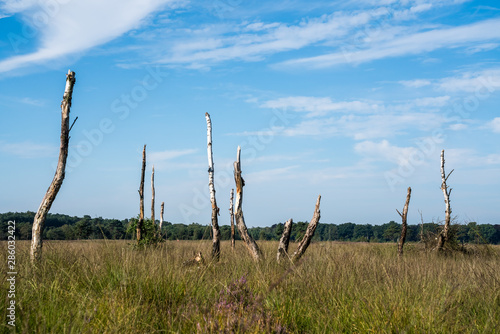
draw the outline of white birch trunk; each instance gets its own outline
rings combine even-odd
[[[438,238],[437,250],[442,250],[445,244],[448,239],[448,233],[450,224],[451,216],[451,210],[450,199],[449,199],[452,189],[447,186],[447,180],[453,171],[453,169],[447,176],[445,172],[445,168],[444,150],[442,150],[441,155],[441,174],[442,182],[441,189],[443,192],[445,204],[445,223],[443,229]]]
[[[234,252],[235,244],[235,231],[234,216],[234,212],[233,207],[234,209],[233,203],[234,193],[234,189],[231,189],[230,198],[230,206],[229,211],[230,215],[231,235],[231,248]]]
[[[140,209],[139,220],[136,227],[136,233],[137,241],[139,242],[142,238],[142,230],[144,219],[144,180],[145,176],[146,160],[146,145],[144,145],[143,150],[142,157],[141,180],[140,187],[138,191],[140,196]]]
[[[66,79],[65,88],[61,105],[61,125],[60,148],[58,163],[54,177],[39,207],[34,219],[32,230],[32,238],[30,252],[30,256],[32,264],[38,263],[41,259],[43,242],[42,238],[42,234],[46,217],[52,205],[63,182],[65,175],[65,170],[68,153],[69,137],[70,126],[69,125],[69,120],[73,89],[75,82],[75,72],[69,70]]]
[[[154,177],[155,172],[154,168],[154,164],[152,168],[151,183],[152,193],[151,212],[151,219],[154,227],[155,225],[156,227],[155,220],[155,196]]]
[[[218,223],[218,219],[219,209],[216,203],[214,180],[214,166],[213,162],[212,141],[212,131],[210,115],[207,113],[205,114],[207,125],[207,147],[208,163],[209,185],[210,197],[212,208],[212,214],[211,218],[213,234],[212,255],[212,259],[218,260],[220,256],[220,233]]]
[[[159,231],[161,237],[162,226],[164,219],[164,202],[163,203],[162,201],[161,206],[160,218]]]

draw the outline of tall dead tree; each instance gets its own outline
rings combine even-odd
[[[230,206],[229,211],[230,215],[231,235],[231,249],[234,250],[235,246],[235,229],[234,218],[234,214],[233,207],[234,209],[233,203],[234,193],[234,189],[231,189],[230,198]]]
[[[396,210],[401,217],[402,219],[402,229],[400,238],[398,244],[398,255],[401,256],[403,255],[403,247],[405,242],[407,231],[407,218],[408,208],[410,200],[411,194],[411,187],[408,187],[406,200],[402,213],[397,210],[396,208]]]
[[[315,206],[315,210],[312,218],[308,225],[306,232],[304,236],[300,242],[298,248],[294,253],[291,258],[293,263],[300,259],[305,252],[310,243],[315,231],[320,219],[320,205],[321,195],[319,195]]]
[[[214,179],[214,166],[213,162],[212,141],[212,131],[210,115],[206,112],[205,114],[207,125],[207,145],[208,163],[209,185],[210,197],[212,208],[212,213],[211,218],[213,234],[212,254],[212,258],[219,261],[220,253],[220,232],[218,222],[219,208],[217,207],[215,194]]]
[[[58,163],[54,177],[42,201],[34,218],[32,230],[32,239],[30,253],[32,263],[35,264],[41,260],[42,248],[43,243],[42,234],[46,217],[52,205],[63,182],[65,175],[65,170],[68,153],[69,137],[69,133],[71,129],[69,125],[69,120],[73,89],[75,82],[75,72],[69,70],[66,76],[66,83],[61,106],[61,125],[60,148]]]
[[[138,243],[141,240],[142,236],[142,230],[144,219],[144,180],[145,176],[146,160],[146,146],[145,144],[143,148],[142,159],[141,180],[140,187],[138,191],[139,192],[140,200],[140,207],[139,220],[136,227],[136,233]]]
[[[240,161],[241,149],[238,145],[237,154],[237,159],[234,163],[234,175],[236,186],[235,216],[237,226],[241,237],[245,243],[248,250],[255,261],[259,261],[262,257],[262,253],[255,241],[248,232],[245,222],[242,209],[243,193],[243,187],[245,183],[241,175],[241,165]]]
[[[164,219],[164,202],[162,202],[161,205],[160,220],[159,227],[158,231],[159,229],[159,234],[161,235],[163,221]]]
[[[288,256],[288,249],[291,232],[293,221],[294,220],[290,219],[284,223],[284,229],[281,237],[279,243],[277,255],[277,261],[280,262],[280,260],[286,256]]]
[[[152,168],[151,183],[152,192],[151,211],[151,219],[154,227],[155,225],[155,196],[154,177],[155,172],[154,168],[154,164]]]
[[[448,239],[448,234],[450,223],[451,216],[451,212],[450,199],[449,199],[452,189],[447,186],[447,180],[454,170],[453,170],[446,176],[444,165],[445,167],[444,150],[441,150],[441,176],[442,180],[441,189],[443,191],[445,204],[445,223],[443,229],[438,237],[437,250],[442,250],[444,247],[444,245]]]

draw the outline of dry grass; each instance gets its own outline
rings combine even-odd
[[[232,254],[229,242],[222,242],[221,262],[198,266],[186,267],[183,262],[193,257],[195,251],[201,250],[207,259],[211,246],[209,241],[167,242],[156,248],[136,250],[126,241],[76,241],[72,242],[44,242],[42,265],[34,271],[28,263],[29,242],[17,242],[17,333],[194,333],[198,332],[257,333],[269,332],[309,333],[495,333],[500,327],[500,247],[491,247],[473,254],[452,253],[441,255],[423,251],[418,244],[406,245],[404,257],[398,260],[395,244],[344,243],[324,242],[312,244],[297,266],[275,264],[277,242],[258,242],[267,258],[260,263],[254,263],[240,241]],[[7,271],[6,261],[2,261],[0,268],[4,276]],[[6,290],[1,289],[0,298],[7,301]],[[1,253],[6,254],[6,243],[0,243]],[[9,333],[4,321],[0,329]],[[4,306],[0,312],[5,320],[6,311]],[[294,250],[296,245],[291,244],[289,249]]]

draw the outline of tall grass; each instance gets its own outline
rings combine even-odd
[[[200,249],[208,257],[212,243],[195,241],[167,242],[155,248],[136,250],[126,241],[84,241],[62,242],[44,242],[43,261],[39,268],[31,268],[29,261],[29,242],[17,242],[17,255],[16,314],[17,333],[203,333],[207,332],[266,333],[495,333],[500,327],[500,247],[489,247],[488,251],[471,254],[453,253],[441,255],[424,251],[416,244],[408,244],[402,258],[397,257],[395,244],[321,242],[312,244],[301,261],[295,266],[276,264],[277,242],[259,242],[266,259],[260,263],[253,262],[240,241],[232,253],[229,242],[221,242],[221,262],[188,267],[182,264]],[[7,275],[6,260],[0,266],[2,275]],[[6,289],[0,291],[0,300],[7,300]],[[7,243],[0,243],[1,253],[6,254]],[[10,332],[4,320],[0,328],[4,332]],[[6,307],[1,308],[2,319],[6,319]]]

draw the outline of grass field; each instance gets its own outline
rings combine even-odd
[[[44,242],[43,263],[36,269],[30,268],[28,254],[29,242],[17,242],[16,322],[18,333],[282,333],[494,333],[500,330],[500,246],[483,246],[472,255],[459,253],[441,255],[424,251],[419,244],[406,244],[404,258],[397,258],[395,244],[319,242],[311,244],[304,257],[296,266],[275,263],[277,242],[259,242],[266,257],[261,263],[254,263],[240,241],[233,253],[228,242],[222,242],[221,262],[212,265],[208,256],[211,246],[209,241],[169,241],[156,248],[136,250],[126,241],[100,241]],[[198,250],[202,251],[208,264],[200,267],[182,265]],[[0,266],[5,287],[7,268],[6,259]],[[6,333],[12,332],[3,320],[0,330]],[[1,254],[7,254],[7,243],[1,242]],[[1,289],[0,298],[7,301],[7,289]],[[1,307],[2,318],[6,320],[6,307]],[[290,251],[297,246],[291,243]]]

